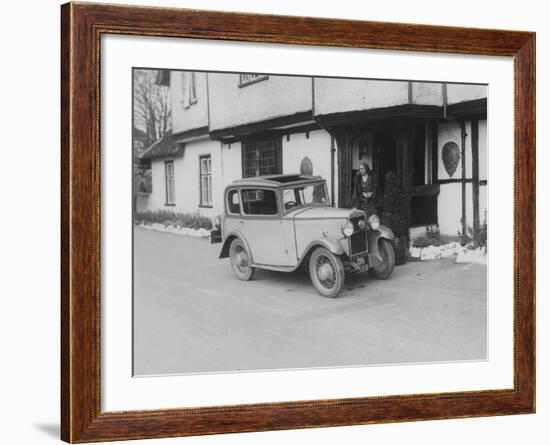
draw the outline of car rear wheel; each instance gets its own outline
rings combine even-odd
[[[312,254],[309,261],[309,271],[311,280],[313,285],[322,296],[330,298],[334,298],[338,296],[345,282],[345,275],[342,260],[327,249],[323,247],[318,247]]]
[[[237,278],[244,281],[248,281],[252,279],[255,272],[255,268],[251,266],[251,259],[243,243],[240,239],[236,238],[231,242],[229,253],[232,271]]]
[[[380,279],[387,279],[392,274],[395,264],[395,251],[393,245],[389,240],[381,238],[378,245],[380,254],[383,260],[380,264],[369,270],[369,274],[375,278]]]

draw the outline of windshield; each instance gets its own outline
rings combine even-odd
[[[283,204],[285,212],[297,207],[300,207],[310,205],[329,205],[327,190],[324,181],[319,183],[309,184],[290,187],[283,189]]]

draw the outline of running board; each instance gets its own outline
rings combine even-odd
[[[268,270],[283,272],[291,272],[296,270],[299,266],[299,264],[296,266],[277,266],[267,265],[254,263],[250,265],[253,267]]]

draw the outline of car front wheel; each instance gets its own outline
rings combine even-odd
[[[309,261],[309,271],[311,280],[313,285],[322,296],[330,298],[334,298],[338,296],[345,282],[345,275],[342,260],[327,249],[323,247],[318,247],[312,254]]]
[[[395,264],[395,251],[392,243],[388,240],[383,238],[379,240],[379,251],[382,258],[382,262],[373,268],[369,269],[369,274],[375,278],[380,279],[386,279],[390,276],[393,271]]]
[[[241,239],[235,238],[230,245],[230,251],[229,253],[232,270],[236,277],[244,281],[248,281],[252,279],[255,272],[255,268],[251,266],[251,259]]]

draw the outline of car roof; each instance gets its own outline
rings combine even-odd
[[[324,179],[320,176],[316,176],[297,174],[279,174],[275,175],[270,175],[246,178],[235,180],[227,187],[241,186],[268,187],[275,188],[290,185],[294,185],[305,184],[322,180]]]

